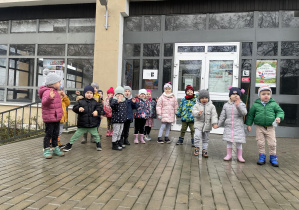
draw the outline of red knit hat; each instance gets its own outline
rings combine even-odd
[[[111,93],[114,95],[114,91],[113,87],[110,87],[107,92],[108,93],[106,94]]]
[[[186,94],[187,90],[191,89],[194,93],[194,89],[191,85],[187,85],[185,91]]]

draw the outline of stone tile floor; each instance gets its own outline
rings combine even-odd
[[[210,135],[209,152],[209,159],[195,157],[190,142],[190,133],[186,134],[186,140],[182,146],[175,146],[179,132],[172,131],[170,135],[173,142],[169,144],[160,145],[153,140],[144,144],[132,145],[121,151],[111,151],[111,137],[102,137],[102,143],[103,151],[96,151],[95,143],[80,144],[81,138],[76,142],[70,152],[66,153],[65,157],[57,157],[47,160],[42,157],[42,138],[38,138],[2,146],[0,148],[0,209],[110,209],[242,209],[299,209],[299,139],[290,139],[278,138],[278,152],[279,168],[272,167],[269,163],[269,155],[265,166],[258,166],[256,163],[258,155],[255,137],[248,137],[244,149],[245,164],[237,163],[235,151],[232,161],[227,162],[223,161],[226,151],[226,145],[221,139],[221,135]],[[62,142],[66,143],[72,134],[63,134]],[[157,136],[157,131],[153,130],[151,137]]]

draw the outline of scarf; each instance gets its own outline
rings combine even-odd
[[[192,95],[187,95],[186,94],[185,99],[189,100],[194,98],[194,94]]]
[[[162,94],[166,96],[167,97],[171,97],[175,95],[173,93],[167,94],[165,92]]]

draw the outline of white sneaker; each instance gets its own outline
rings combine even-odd
[[[150,142],[151,138],[149,135],[148,136],[147,134],[147,138]]]

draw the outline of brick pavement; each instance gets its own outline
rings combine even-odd
[[[198,158],[192,155],[193,151],[188,133],[183,146],[175,146],[179,132],[171,132],[173,143],[161,145],[152,140],[145,145],[140,144],[129,146],[121,152],[111,150],[111,137],[102,139],[103,151],[96,151],[95,144],[89,142],[85,145],[81,145],[79,139],[74,145],[71,151],[67,153],[65,157],[55,157],[49,161],[42,157],[42,138],[38,138],[2,146],[0,148],[0,209],[116,209],[239,209],[299,209],[299,166],[298,161],[299,139],[278,139],[278,157],[280,168],[273,168],[269,163],[269,155],[265,166],[258,166],[256,163],[258,156],[254,137],[248,137],[244,150],[245,165],[237,162],[235,151],[232,161],[226,162],[222,160],[226,151],[226,145],[221,139],[222,135],[210,135],[209,159]],[[62,139],[63,143],[73,134],[64,134]],[[157,131],[152,131],[152,137],[157,136]]]

